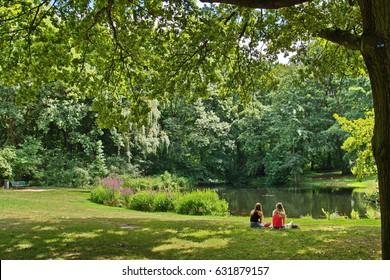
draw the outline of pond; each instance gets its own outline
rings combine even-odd
[[[341,215],[345,215],[349,217],[352,210],[353,209],[359,213],[360,217],[364,217],[368,207],[364,201],[364,193],[355,192],[350,188],[300,188],[296,189],[286,188],[268,188],[256,189],[234,188],[225,187],[221,188],[216,188],[217,193],[229,203],[229,210],[232,215],[243,216],[249,216],[249,213],[253,208],[256,202],[261,202],[265,217],[270,217],[277,202],[283,202],[288,218],[298,218],[302,216],[310,216],[314,218],[325,218],[322,209],[330,213],[338,212]]]

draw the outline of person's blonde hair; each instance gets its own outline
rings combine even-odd
[[[261,211],[262,213],[262,207],[261,202],[260,204],[259,202],[255,204],[254,210],[257,211]]]
[[[281,202],[279,202],[276,204],[276,208],[278,211],[285,212],[284,208]]]

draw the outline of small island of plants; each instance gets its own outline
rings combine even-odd
[[[150,212],[172,212],[180,214],[195,215],[214,215],[221,216],[228,215],[228,203],[224,200],[219,198],[216,192],[209,189],[187,191],[190,183],[182,178],[174,176],[166,172],[162,175],[157,177],[137,178],[105,178],[99,181],[91,193],[91,201],[110,206],[122,207],[134,210]]]

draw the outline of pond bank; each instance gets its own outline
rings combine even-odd
[[[334,172],[316,173],[314,172],[302,175],[301,187],[308,186],[312,187],[316,186],[321,187],[332,187],[353,188],[362,188],[377,187],[377,176],[371,176],[364,179],[360,181],[357,180],[355,176],[351,175],[342,175],[340,170]]]

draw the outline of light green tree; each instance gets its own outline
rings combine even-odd
[[[12,178],[13,173],[13,169],[11,164],[12,160],[16,157],[15,150],[11,147],[5,147],[0,149],[0,178],[3,178],[8,179]]]
[[[372,151],[372,140],[374,128],[374,114],[373,110],[372,110],[365,113],[365,118],[361,118],[354,120],[350,120],[337,114],[333,115],[343,130],[349,133],[350,135],[344,142],[342,146],[343,149],[351,153],[354,153],[356,158],[356,162],[352,168],[352,171],[360,180],[368,176],[375,175],[377,174],[377,169],[374,157]]]

